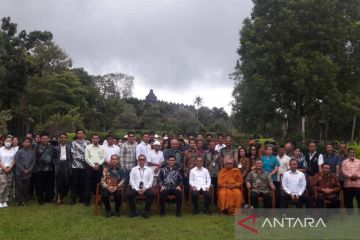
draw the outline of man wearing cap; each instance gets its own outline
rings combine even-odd
[[[239,168],[233,168],[234,160],[229,156],[225,156],[224,159],[225,168],[220,171],[218,177],[218,189],[219,195],[218,204],[221,211],[229,214],[230,215],[235,215],[235,208],[242,208],[243,198],[241,189],[243,182],[243,178]]]
[[[149,156],[149,158],[147,162],[148,166],[152,169],[154,174],[154,179],[153,184],[155,187],[157,182],[157,178],[160,169],[164,160],[163,152],[161,151],[160,150],[161,145],[159,141],[157,139],[153,144],[154,149],[150,151]]]

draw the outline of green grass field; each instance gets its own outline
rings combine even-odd
[[[167,214],[164,218],[159,216],[156,208],[153,209],[153,213],[149,219],[145,219],[138,217],[132,219],[128,217],[126,211],[120,219],[115,217],[105,218],[103,215],[95,216],[94,211],[94,206],[88,207],[78,204],[73,206],[67,205],[57,206],[54,204],[48,204],[40,206],[33,202],[27,207],[12,207],[0,209],[0,239],[67,239],[153,239],[183,239],[209,240],[216,239],[234,239],[234,217],[227,216],[214,213],[210,216],[202,214],[193,216],[185,210],[181,218],[175,217],[175,205],[167,207]],[[142,209],[143,205],[139,205],[140,209]]]

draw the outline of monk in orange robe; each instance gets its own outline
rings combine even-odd
[[[236,208],[241,208],[243,203],[242,187],[243,183],[243,178],[241,173],[239,169],[233,167],[234,162],[232,158],[228,157],[224,157],[224,163],[225,167],[219,172],[218,179],[218,206],[222,212],[227,213],[234,216]]]

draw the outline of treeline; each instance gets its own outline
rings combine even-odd
[[[223,132],[232,129],[231,121],[224,109],[202,107],[198,108],[163,102],[148,104],[141,100],[132,97],[134,79],[130,76],[120,73],[94,77],[81,68],[73,68],[71,59],[59,46],[54,43],[52,33],[47,31],[18,32],[17,25],[11,21],[10,16],[2,19],[0,35],[0,134],[11,133],[15,135],[23,136],[26,132],[37,132],[46,131],[53,135],[63,132],[71,132],[80,127],[94,131],[115,131],[119,129],[140,129],[152,131],[163,131],[177,133],[181,133],[204,131],[212,131]]]
[[[233,77],[235,81],[235,88],[233,94],[235,99],[233,107],[235,126],[243,131],[274,137],[278,139],[293,139],[312,138],[323,141],[336,139],[349,141],[353,138],[358,138],[360,133],[359,115],[360,109],[360,1],[356,0],[292,0],[284,1],[272,0],[260,1],[254,0],[254,7],[250,18],[245,18],[243,27],[240,33],[240,46],[238,50],[239,57]]]

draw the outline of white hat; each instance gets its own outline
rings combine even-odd
[[[128,138],[128,135],[125,135],[124,138]]]
[[[154,145],[161,146],[161,143],[160,142],[156,140],[153,144]]]
[[[169,138],[166,136],[162,139],[167,140]]]
[[[156,139],[158,139],[159,135],[157,134],[155,134],[154,137]]]

